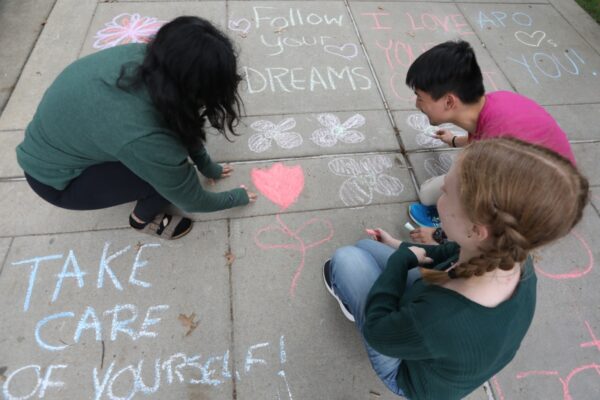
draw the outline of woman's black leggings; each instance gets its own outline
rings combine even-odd
[[[25,173],[26,180],[37,195],[57,207],[73,210],[92,210],[106,208],[134,201],[138,201],[133,211],[138,218],[146,222],[150,221],[170,203],[163,197],[148,183],[141,179],[120,162],[108,162],[87,167],[81,175],[71,181],[65,189],[59,190],[44,184]]]

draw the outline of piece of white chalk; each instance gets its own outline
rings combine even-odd
[[[415,228],[410,222],[406,222],[408,223],[405,223],[404,227],[409,231],[411,231],[415,229]]]

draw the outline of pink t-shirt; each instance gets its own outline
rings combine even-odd
[[[565,133],[549,113],[534,101],[516,93],[505,91],[496,91],[486,95],[486,101],[477,121],[476,133],[469,133],[469,140],[479,140],[502,136],[511,136],[527,142],[540,145],[561,154],[575,164],[575,159]]]

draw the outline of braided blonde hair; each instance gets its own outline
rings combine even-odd
[[[482,254],[458,265],[448,272],[422,269],[424,280],[430,283],[441,284],[453,278],[468,278],[498,269],[511,270],[517,262],[523,262],[531,250],[549,243],[567,234],[581,220],[583,210],[589,199],[589,187],[587,179],[581,175],[569,160],[543,147],[506,137],[474,142],[465,148],[461,156],[459,176],[460,184],[460,199],[468,217],[474,223],[484,225],[489,229],[490,238],[484,247],[480,248]]]

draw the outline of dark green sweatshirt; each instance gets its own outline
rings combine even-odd
[[[246,191],[240,188],[220,193],[205,191],[200,183],[195,169],[188,159],[192,159],[201,173],[210,178],[219,178],[223,168],[212,161],[203,146],[191,154],[166,126],[163,119],[154,106],[145,87],[123,90],[115,86],[123,65],[133,66],[142,62],[147,47],[143,44],[130,44],[101,51],[78,60],[66,68],[57,78],[45,93],[32,120],[26,129],[24,141],[17,147],[17,160],[25,172],[37,180],[59,190],[63,189],[86,168],[103,162],[120,161],[139,177],[153,186],[161,195],[180,208],[189,212],[203,212],[220,210],[249,203]]]
[[[531,259],[525,262],[521,279],[512,297],[495,307],[491,308],[480,305],[453,291],[440,286],[427,284],[419,278],[410,289],[405,290],[407,271],[418,265],[417,257],[407,248],[414,244],[404,243],[390,258],[385,269],[370,291],[366,306],[366,321],[363,331],[366,341],[381,354],[402,359],[396,381],[410,399],[450,400],[463,398],[498,372],[512,360],[533,319],[536,300],[536,278]],[[454,242],[438,246],[421,246],[434,261],[435,269],[446,270],[458,257],[459,248]]]

